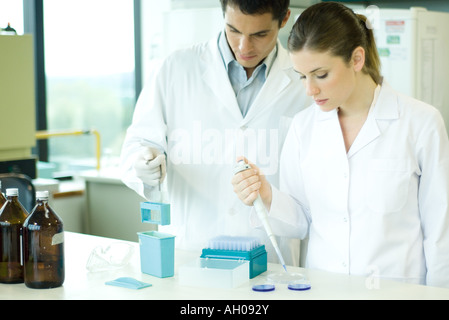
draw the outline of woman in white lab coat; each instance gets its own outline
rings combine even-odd
[[[294,68],[302,78],[308,94],[314,97],[315,104],[295,117],[285,142],[281,158],[280,179],[280,190],[268,183],[257,169],[240,173],[233,181],[235,191],[244,203],[251,204],[259,192],[270,213],[272,228],[283,235],[309,237],[306,267],[349,274],[368,275],[367,282],[380,277],[437,286],[449,286],[449,144],[446,129],[440,113],[433,107],[394,91],[380,76],[378,58],[372,31],[365,22],[366,18],[338,3],[321,3],[308,8],[296,22],[289,39],[289,47]]]
[[[239,10],[238,3],[257,7],[257,2],[251,1],[223,1],[226,29],[208,42],[175,52],[166,59],[159,70],[153,72],[137,103],[132,124],[128,129],[122,152],[123,181],[131,188],[150,201],[161,201],[157,198],[160,163],[164,172],[167,160],[167,179],[161,189],[167,188],[169,197],[163,200],[171,204],[171,225],[159,227],[162,231],[175,235],[177,248],[200,250],[208,246],[208,240],[219,235],[254,235],[263,237],[266,233],[253,230],[249,224],[249,208],[241,203],[235,195],[229,182],[232,176],[237,154],[246,154],[266,171],[272,184],[278,185],[278,167],[281,148],[293,116],[311,103],[304,90],[297,89],[301,84],[293,69],[287,52],[277,40],[278,33],[289,18],[288,1],[263,2],[265,6],[285,6],[280,17],[272,12],[259,12],[264,8],[258,7],[257,13],[244,13]],[[221,50],[233,49],[238,63],[245,67],[261,65],[269,55],[272,61],[265,72],[266,80],[246,114],[242,113],[229,78]],[[299,250],[292,254],[290,240],[285,240],[285,258],[289,264],[299,265]],[[148,155],[148,160],[154,158],[155,170],[151,171],[151,162],[141,158],[148,146],[152,146],[153,153],[160,153],[157,157]],[[277,260],[273,254],[273,262]]]

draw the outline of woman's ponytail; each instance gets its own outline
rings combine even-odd
[[[381,83],[381,78],[382,78],[380,73],[381,65],[376,44],[374,35],[373,28],[367,17],[361,14],[355,15],[358,17],[365,32],[366,40],[365,48],[366,54],[365,61],[364,72],[370,75],[377,84]]]

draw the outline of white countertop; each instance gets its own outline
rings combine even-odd
[[[175,276],[168,278],[160,278],[141,273],[139,247],[138,242],[125,242],[135,247],[131,261],[128,265],[120,269],[111,271],[89,272],[86,268],[86,264],[91,251],[98,246],[106,246],[118,240],[69,232],[65,232],[65,281],[63,286],[58,288],[41,290],[28,288],[23,284],[0,284],[0,300],[39,299],[103,300],[116,299],[122,300],[129,299],[162,300],[247,300],[296,299],[300,300],[313,299],[417,299],[449,299],[449,289],[439,288],[408,284],[393,281],[381,280],[376,287],[370,289],[366,278],[291,267],[288,268],[290,272],[304,273],[310,280],[312,288],[306,291],[290,291],[286,285],[278,284],[273,292],[252,292],[252,286],[263,281],[270,272],[282,271],[282,266],[275,264],[268,264],[268,271],[240,286],[233,289],[206,288],[181,286],[178,277],[178,267],[198,257],[201,252],[175,251]],[[137,290],[105,285],[106,282],[120,277],[131,277],[147,283],[152,283],[151,287]]]

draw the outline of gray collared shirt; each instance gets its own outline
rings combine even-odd
[[[264,60],[254,71],[249,79],[247,79],[247,75],[245,70],[235,59],[226,39],[225,30],[219,35],[218,47],[230,80],[231,84],[236,95],[237,101],[243,116],[245,117],[248,111],[258,94],[265,82],[277,53],[277,45]]]

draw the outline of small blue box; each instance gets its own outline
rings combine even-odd
[[[170,204],[151,202],[141,202],[140,206],[141,210],[142,222],[155,224],[162,225],[170,225]]]
[[[260,245],[260,246],[249,251],[226,250],[205,248],[202,251],[201,258],[226,259],[237,260],[244,260],[249,261],[249,278],[251,279],[264,272],[267,271],[267,253],[264,245]]]
[[[147,274],[162,278],[174,276],[174,242],[175,236],[155,231],[150,231],[146,232],[138,232],[140,248],[141,271]]]

